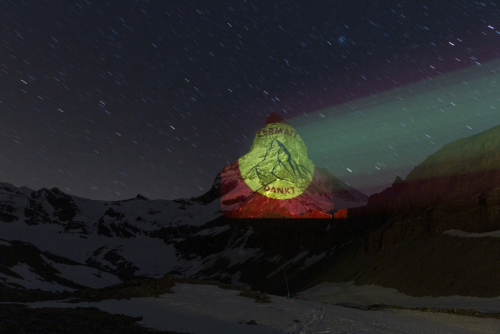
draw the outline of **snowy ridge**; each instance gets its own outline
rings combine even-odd
[[[178,253],[173,244],[183,240],[206,223],[221,215],[218,199],[206,202],[207,197],[171,201],[165,200],[151,200],[139,195],[135,198],[123,201],[96,201],[68,195],[55,188],[35,191],[24,187],[19,188],[7,183],[0,183],[0,249],[12,248],[12,240],[30,245],[30,253],[36,253],[44,264],[64,279],[59,282],[52,283],[37,275],[37,270],[24,262],[0,264],[0,284],[8,285],[12,283],[29,288],[38,288],[51,291],[70,290],[79,287],[101,287],[121,282],[118,277],[143,276],[159,278],[172,270],[178,258]],[[47,258],[42,254],[55,254],[73,263],[70,267]],[[205,236],[223,231],[228,228],[215,227],[201,232]],[[16,243],[16,247],[28,247]]]
[[[300,256],[292,249],[286,256],[278,249],[270,249],[268,241],[259,246],[261,229],[273,225],[256,222],[236,222],[221,216],[220,199],[216,196],[218,184],[217,178],[214,187],[206,194],[197,198],[170,201],[162,200],[150,200],[142,196],[122,201],[95,201],[68,195],[57,189],[33,191],[26,188],[18,188],[6,183],[0,184],[0,249],[29,248],[27,252],[35,255],[54,274],[32,280],[39,283],[37,288],[54,291],[77,289],[83,287],[102,287],[115,284],[121,280],[140,276],[158,278],[171,274],[208,279],[221,280],[227,283],[249,285],[256,279],[262,282],[269,273],[289,265],[309,266],[324,258],[305,250],[300,250]],[[18,262],[2,264],[0,284],[8,285],[12,283],[28,287],[15,280],[29,279],[28,273],[38,274],[43,268],[33,266],[35,260],[20,258]],[[21,268],[24,276],[17,273]],[[79,274],[72,277],[70,272]],[[50,286],[55,281],[56,287]]]

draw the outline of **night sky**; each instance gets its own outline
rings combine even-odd
[[[275,111],[284,116],[303,138],[313,162],[368,195],[389,186],[397,174],[402,177],[445,143],[480,132],[500,123],[500,106],[496,75],[500,50],[500,1],[209,1],[125,1],[38,1],[0,0],[0,181],[34,189],[57,187],[66,193],[92,199],[115,200],[131,198],[139,193],[149,198],[173,199],[200,195],[208,191],[217,173],[248,151],[257,130],[262,127],[268,114]]]

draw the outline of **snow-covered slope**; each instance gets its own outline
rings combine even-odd
[[[9,287],[31,289],[38,289],[57,292],[64,291],[71,291],[85,287],[100,288],[110,285],[116,284],[121,281],[117,276],[105,271],[83,264],[77,262],[50,252],[40,250],[32,244],[24,242],[12,240],[8,242],[0,239],[0,251],[2,262],[0,265],[0,284]]]
[[[309,333],[371,333],[382,334],[425,333],[459,334],[474,333],[498,333],[500,329],[500,319],[483,319],[457,315],[401,310],[364,311],[335,305],[330,305],[315,301],[291,299],[285,297],[271,296],[271,303],[265,304],[256,303],[251,299],[239,297],[237,291],[221,289],[215,286],[179,284],[171,289],[176,293],[162,295],[158,298],[134,298],[130,300],[105,300],[101,302],[69,303],[54,301],[33,303],[29,306],[34,308],[47,307],[96,307],[104,311],[115,314],[124,314],[135,317],[144,317],[139,323],[149,328],[182,332],[214,334],[253,333],[286,333],[290,334]],[[246,324],[252,320],[258,325]]]
[[[339,226],[347,222],[324,220],[306,228],[307,224],[304,220],[292,222],[288,220],[236,220],[223,217],[220,211],[220,177],[218,175],[211,190],[206,194],[197,198],[170,201],[164,200],[150,200],[140,195],[129,200],[111,202],[90,200],[68,195],[55,188],[34,191],[4,183],[0,183],[0,248],[5,249],[23,248],[27,257],[18,257],[15,261],[0,259],[0,285],[13,286],[56,291],[110,285],[119,280],[139,276],[158,278],[170,274],[222,281],[228,283],[261,288],[265,282],[277,287],[282,286],[282,272],[285,267],[292,282],[296,274],[304,274],[318,263],[339,252],[334,245],[348,243],[337,229],[330,228],[330,223]],[[291,243],[281,235],[287,235],[296,241]],[[53,273],[50,277],[43,274],[46,269]],[[63,265],[71,265],[71,273]],[[23,279],[32,283],[20,284]],[[322,243],[313,242],[321,237]],[[316,246],[304,249],[312,243]],[[34,264],[43,263],[43,267]]]
[[[358,286],[352,282],[330,283],[323,283],[299,293],[309,300],[333,304],[349,305],[354,306],[363,306],[365,307],[377,304],[393,305],[406,308],[420,308],[424,307],[438,309],[472,309],[484,313],[500,313],[500,297],[489,298],[485,298],[466,296],[448,296],[434,297],[430,296],[418,297],[409,296],[402,293],[395,289],[382,287],[374,284]]]
[[[36,191],[23,187],[19,188],[7,183],[0,183],[0,248],[5,251],[9,250],[14,253],[27,255],[14,261],[4,257],[0,263],[0,284],[57,291],[78,288],[83,286],[96,287],[113,284],[120,280],[114,274],[123,277],[134,275],[154,277],[161,277],[168,272],[172,271],[178,257],[173,243],[181,241],[188,236],[201,230],[201,226],[221,215],[217,196],[217,178],[212,190],[203,196],[196,198],[170,201],[166,200],[150,200],[140,195],[130,200],[109,202],[90,200],[68,195],[55,188]],[[67,280],[51,281],[39,273],[47,268]],[[54,260],[50,255],[58,256],[60,261]]]

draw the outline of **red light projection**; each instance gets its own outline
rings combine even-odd
[[[331,176],[327,171],[316,167],[308,158],[307,149],[299,134],[279,114],[273,113],[267,118],[265,127],[257,131],[250,151],[238,160],[225,167],[221,173],[221,211],[225,212],[225,216],[231,218],[333,218],[328,212],[334,211]],[[347,218],[347,209],[341,213],[336,213],[334,218]]]

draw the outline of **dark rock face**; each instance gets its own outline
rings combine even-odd
[[[445,145],[413,170],[404,181],[399,176],[391,187],[378,194],[372,195],[369,199],[367,208],[370,213],[377,213],[386,217],[387,222],[371,236],[367,248],[372,251],[389,246],[413,235],[439,233],[452,229],[458,229],[470,232],[484,232],[500,229],[500,125],[489,130]]]
[[[266,124],[279,123],[284,124],[288,124],[284,118],[280,115],[275,112],[273,112],[267,117],[265,125]]]
[[[355,281],[357,285],[374,284],[380,286],[397,289],[401,293],[417,297],[430,296],[449,296],[456,295],[482,297],[489,297],[500,296],[500,268],[497,264],[500,259],[500,238],[493,237],[479,238],[453,237],[441,233],[432,235],[411,236],[399,241],[395,245],[389,246],[374,253],[350,254],[340,259],[326,275],[318,278],[317,282],[324,280],[340,282]]]
[[[392,186],[381,193],[371,196],[369,201],[368,206],[388,209],[391,215],[412,211],[429,207],[436,204],[454,199],[464,199],[478,194],[500,185],[500,125],[483,132],[445,145],[435,153],[431,155],[411,172],[404,181],[398,177]]]
[[[207,205],[220,198],[221,188],[221,173],[219,173],[216,177],[210,190],[206,193],[198,197],[192,198],[192,200],[202,204]]]

